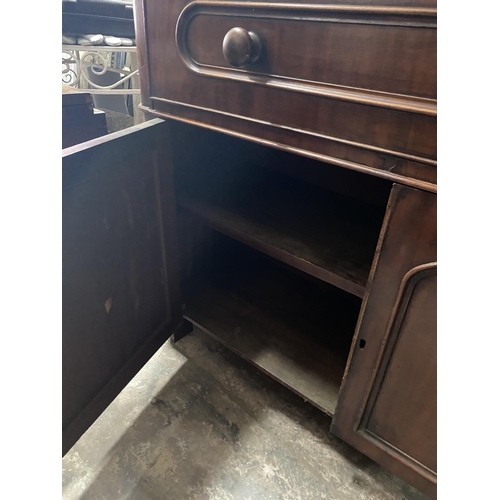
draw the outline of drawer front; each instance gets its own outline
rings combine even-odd
[[[433,21],[426,16],[408,16],[406,23],[396,16],[380,15],[376,9],[362,15],[354,13],[348,14],[331,6],[299,7],[269,5],[251,9],[251,5],[236,7],[214,6],[207,2],[190,4],[178,18],[176,42],[184,62],[193,71],[215,77],[268,84],[273,79],[272,83],[287,85],[295,91],[348,99],[384,100],[379,104],[396,108],[405,106],[405,100],[400,95],[407,95],[406,105],[413,104],[424,112],[430,112],[434,103],[426,101],[436,99],[436,30],[429,27]],[[257,60],[244,65],[242,69],[232,67],[224,57],[221,43],[227,34],[236,27],[256,34],[263,46]],[[412,28],[406,25],[411,21],[416,25]]]
[[[270,143],[313,153],[403,176],[408,172],[429,182],[435,182],[436,134],[436,10],[424,4],[400,7],[354,3],[347,6],[328,3],[236,2],[169,0],[135,0],[140,9],[144,37],[138,35],[141,66],[148,69],[147,78],[142,79],[143,103],[158,114],[184,118],[252,137],[267,139]],[[229,63],[223,51],[223,39],[235,27],[255,34],[261,45],[260,55],[256,61],[236,67]]]

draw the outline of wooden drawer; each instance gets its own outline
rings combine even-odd
[[[142,73],[143,104],[158,115],[182,118],[280,147],[359,170],[374,171],[376,175],[405,183],[404,176],[436,183],[436,10],[425,3],[400,7],[359,4],[341,5],[331,3],[237,2],[171,0],[167,2],[152,0],[136,0],[138,15],[138,44]],[[231,65],[223,52],[223,39],[237,27],[244,43],[248,43],[248,33],[254,33],[261,46],[259,57],[252,62]],[[258,45],[254,38],[253,49]]]
[[[413,29],[393,14],[389,16],[379,14],[377,8],[361,16],[354,11],[348,14],[335,6],[299,6],[268,4],[249,4],[236,7],[205,2],[188,4],[179,17],[176,34],[176,43],[183,61],[193,72],[212,77],[265,85],[278,88],[285,86],[291,91],[357,102],[365,102],[396,109],[416,108],[423,113],[431,113],[435,105],[432,100],[436,98],[436,29],[423,29],[430,22],[424,9],[419,16],[408,17],[407,21],[416,24]],[[242,30],[239,35],[242,39],[249,32],[254,33],[262,47],[256,61],[232,66],[224,56],[222,43],[227,34],[227,44],[236,44],[238,34],[233,31],[237,26]],[[234,49],[246,49],[242,46]]]

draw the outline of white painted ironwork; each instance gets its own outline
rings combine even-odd
[[[130,80],[132,83],[137,80],[138,69],[124,67],[120,68],[113,67],[113,53],[125,52],[126,53],[136,53],[136,47],[120,46],[116,47],[104,46],[96,46],[62,45],[62,82],[70,86],[77,88],[85,88],[86,92],[97,94],[115,94],[119,95],[130,94],[139,94],[141,90],[132,88],[128,89],[119,87]],[[100,85],[91,81],[89,77],[89,71],[96,75],[102,76],[109,71],[123,75],[118,81],[110,85]]]
[[[77,54],[63,48],[62,53],[62,82],[67,85],[77,87],[80,80],[80,66]]]

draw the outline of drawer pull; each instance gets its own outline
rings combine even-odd
[[[257,61],[261,54],[262,50],[262,44],[258,35],[252,31],[248,31],[240,27],[235,27],[228,31],[223,40],[222,48],[225,59],[232,67],[241,67]]]

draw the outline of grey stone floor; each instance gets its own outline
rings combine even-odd
[[[199,330],[195,331],[177,343],[167,342],[63,459],[63,499],[134,500],[320,500],[422,500],[427,498],[343,442],[327,434],[331,419],[241,359]]]

